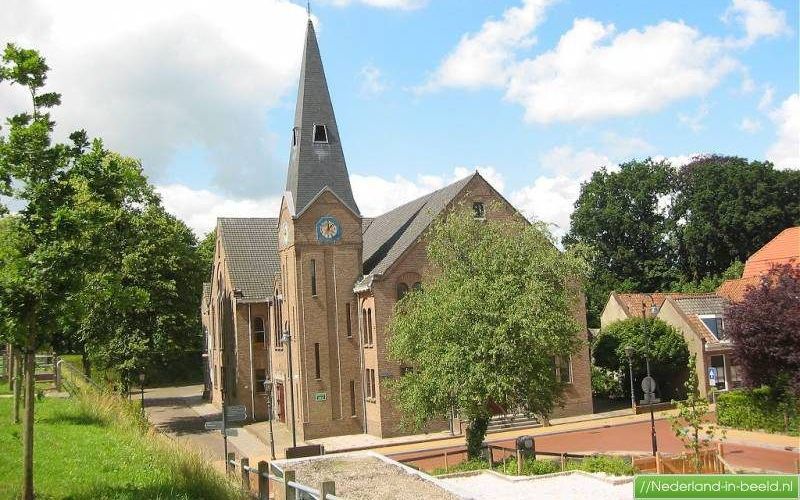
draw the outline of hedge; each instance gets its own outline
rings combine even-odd
[[[788,433],[796,436],[800,427],[800,418],[798,410],[798,401],[792,401],[788,403],[781,403],[771,389],[766,387],[749,390],[738,390],[720,393],[717,397],[716,410],[718,423],[723,426],[747,430],[759,430],[778,433]],[[788,429],[786,420],[788,415]]]

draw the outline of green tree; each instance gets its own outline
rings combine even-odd
[[[699,158],[680,168],[676,180],[676,194],[671,211],[671,218],[677,222],[674,236],[678,251],[680,270],[686,281],[698,282],[704,278],[722,274],[735,260],[743,261],[785,228],[800,224],[800,171],[776,170],[770,162],[749,161],[744,158],[712,155]]]
[[[680,384],[680,377],[684,376],[688,358],[688,349],[682,336],[675,328],[659,319],[632,318],[613,323],[604,329],[594,342],[593,350],[594,364],[599,367],[619,374],[625,393],[630,393],[629,361],[624,349],[627,345],[633,347],[635,354],[633,358],[634,386],[638,387],[637,381],[644,377],[646,371],[645,354],[649,354],[652,374],[659,384],[659,393],[662,398],[676,397]]]
[[[393,358],[412,369],[392,384],[393,395],[407,422],[418,427],[431,419],[445,416],[453,408],[470,421],[467,433],[469,454],[474,457],[478,453],[491,413],[490,404],[547,416],[561,400],[562,384],[555,376],[554,356],[568,356],[581,347],[578,335],[582,327],[573,314],[581,302],[578,287],[585,271],[585,263],[575,255],[558,251],[545,227],[539,224],[530,225],[523,221],[475,220],[470,211],[459,208],[446,217],[435,222],[426,237],[428,258],[433,270],[425,277],[422,289],[409,294],[399,303],[389,327],[389,350]]]
[[[25,201],[26,205],[16,218],[18,239],[14,242],[12,268],[2,271],[0,287],[4,309],[19,323],[18,335],[9,340],[24,351],[24,386],[25,408],[23,422],[23,482],[22,495],[25,500],[33,499],[33,452],[35,352],[37,348],[48,345],[55,331],[54,312],[60,310],[72,276],[71,269],[79,262],[71,248],[64,245],[64,238],[74,233],[75,228],[62,218],[65,201],[69,196],[69,188],[64,182],[74,158],[71,148],[51,142],[53,123],[47,110],[60,103],[60,94],[43,92],[48,69],[44,59],[34,50],[21,49],[9,43],[5,49],[0,67],[0,81],[24,87],[30,96],[30,112],[23,112],[8,119],[6,136],[0,137],[0,186],[2,193]]]
[[[612,290],[650,292],[663,289],[674,280],[673,255],[669,242],[671,224],[666,210],[661,206],[673,191],[673,170],[667,162],[647,159],[641,161],[635,160],[620,165],[619,171],[610,172],[604,168],[596,171],[588,182],[584,183],[572,214],[570,231],[562,240],[567,247],[579,243],[589,246],[593,249],[590,278],[587,283],[587,309],[590,326],[599,326],[599,316]]]
[[[678,411],[676,415],[669,417],[672,428],[677,438],[681,440],[687,450],[691,454],[696,473],[702,473],[702,465],[701,452],[709,447],[716,436],[717,428],[712,422],[706,422],[705,418],[709,411],[709,402],[704,398],[700,396],[698,379],[696,367],[696,355],[691,356],[688,366],[688,378],[685,383],[686,400],[676,403]]]
[[[203,279],[206,280],[211,276],[213,267],[213,262],[216,244],[216,228],[210,231],[203,237],[198,246],[197,250],[203,265]]]
[[[681,276],[678,281],[672,284],[669,291],[684,293],[714,293],[724,281],[731,280],[740,279],[743,273],[744,267],[744,263],[738,260],[732,262],[728,268],[721,274],[702,278],[698,281],[687,280],[685,276]]]

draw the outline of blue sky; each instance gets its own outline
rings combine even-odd
[[[374,215],[478,169],[526,214],[553,223],[556,233],[563,233],[580,184],[597,167],[648,156],[667,156],[676,166],[696,153],[721,153],[774,161],[779,168],[800,168],[800,103],[798,95],[798,2],[755,0],[643,2],[626,0],[612,2],[578,1],[331,0],[311,2],[323,59],[357,201],[366,215]],[[305,5],[281,1],[171,2],[167,6],[148,0],[129,7],[85,0],[85,9],[70,9],[54,1],[27,2],[15,0],[0,27],[13,41],[42,49],[52,67],[51,86],[64,94],[65,104],[56,116],[64,132],[80,126],[105,139],[110,147],[139,158],[170,209],[201,233],[211,227],[216,216],[262,216],[275,214],[284,183],[305,19]],[[5,115],[22,101],[19,95],[0,88],[0,111]]]

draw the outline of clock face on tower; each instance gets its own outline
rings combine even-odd
[[[341,236],[341,229],[338,221],[334,217],[328,216],[323,216],[316,222],[316,228],[317,240],[322,243],[332,243],[338,241]]]

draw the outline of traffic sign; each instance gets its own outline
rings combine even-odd
[[[655,391],[657,385],[655,380],[651,376],[647,376],[642,380],[641,387],[645,394],[652,393]]]
[[[237,405],[233,406],[226,406],[225,411],[226,415],[241,414],[246,414],[246,409],[244,405]]]
[[[222,428],[222,421],[206,421],[204,425],[206,430],[221,430]]]

